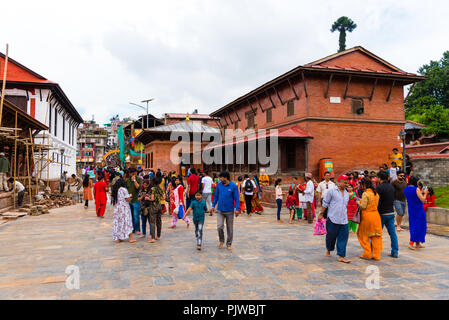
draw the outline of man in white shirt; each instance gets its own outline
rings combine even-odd
[[[244,177],[244,180],[242,184],[242,188],[244,191],[245,201],[247,213],[248,216],[251,216],[252,206],[252,199],[255,191],[257,187],[255,183],[252,179],[249,178],[249,175],[246,174]]]
[[[326,195],[329,190],[336,187],[335,182],[334,184],[331,180],[330,182],[331,173],[327,171],[326,171],[324,175],[325,180],[319,183],[317,188],[316,190],[318,194],[318,205],[321,206],[322,206],[322,202]]]
[[[13,191],[17,192],[18,198],[18,207],[21,207],[23,202],[25,191],[25,187],[20,182],[16,180],[14,184],[14,178],[9,178],[8,181],[9,183],[13,184]]]
[[[390,169],[389,170],[389,178],[390,182],[393,182],[398,179],[397,174],[398,170],[399,172],[399,168],[396,163],[396,162],[393,161],[391,164],[392,165]]]
[[[212,204],[211,199],[212,191],[211,189],[213,181],[211,177],[209,175],[207,171],[205,171],[204,174],[205,174],[201,181],[203,189],[202,190],[202,196],[206,203],[208,209],[209,211],[212,207]]]
[[[313,214],[312,205],[314,198],[315,185],[314,184],[312,180],[313,177],[311,173],[306,173],[305,177],[306,183],[307,181],[306,188],[304,191],[305,201],[307,205],[307,219],[309,224],[313,224]]]

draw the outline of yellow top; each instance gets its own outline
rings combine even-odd
[[[400,153],[394,154],[394,153],[390,155],[390,160],[394,161],[398,166],[402,167],[403,155]]]

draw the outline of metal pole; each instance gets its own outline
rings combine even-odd
[[[146,120],[147,124],[147,130],[149,127],[149,119],[148,114],[149,116],[148,108],[148,104],[149,102],[148,101],[146,102],[147,106],[147,122]]]
[[[15,127],[14,136],[15,134],[14,143],[14,164],[13,175],[14,179],[13,184],[13,194],[14,210],[16,207],[16,193],[15,195],[16,189],[15,185],[16,183],[16,175],[18,163],[17,158],[17,115],[17,110],[15,113]]]
[[[0,106],[0,125],[1,127],[2,119],[2,115],[4,100],[5,93],[6,87],[7,68],[8,66],[8,50],[9,46],[7,43],[6,46],[5,63],[4,70],[4,74],[3,78],[1,95]]]
[[[406,173],[406,163],[405,148],[405,135],[402,139],[403,145],[403,166],[402,170],[404,173],[405,175]]]

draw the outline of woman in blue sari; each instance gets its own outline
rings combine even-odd
[[[407,200],[409,221],[410,237],[409,249],[414,250],[418,248],[424,248],[425,238],[427,230],[426,213],[425,213],[423,204],[426,200],[426,194],[423,195],[420,189],[418,188],[419,178],[412,176],[409,181],[409,186],[404,189],[404,193]],[[416,245],[414,248],[414,243]]]

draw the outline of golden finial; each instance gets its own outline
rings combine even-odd
[[[189,118],[189,114],[187,111],[186,116],[186,121],[187,121],[191,120]]]

